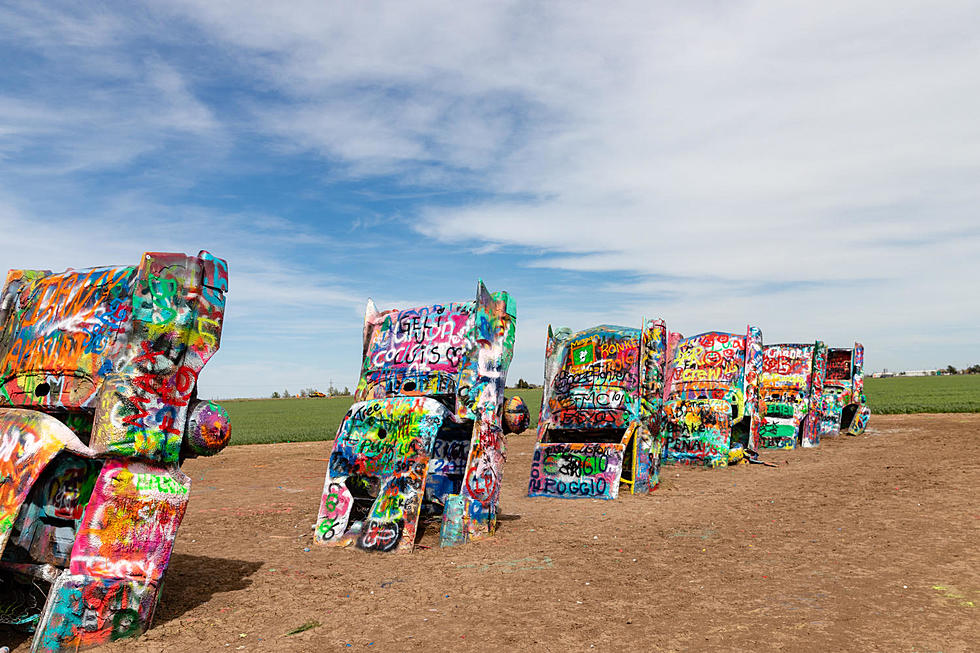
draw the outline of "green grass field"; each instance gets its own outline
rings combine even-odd
[[[232,444],[244,444],[332,440],[342,419],[352,402],[350,396],[313,399],[292,398],[288,399],[226,400],[220,402],[229,412],[233,426]],[[935,412],[980,412],[980,375],[962,375],[958,376],[866,379],[864,388],[873,414],[889,414]],[[541,403],[541,389],[520,390],[508,389],[507,396],[519,395],[526,401],[532,417],[532,426],[536,425]]]
[[[218,401],[229,413],[233,427],[232,444],[238,445],[249,444],[330,440],[334,438],[340,423],[353,401],[352,397],[330,397],[324,398],[256,399],[222,400]],[[536,425],[540,407],[542,389],[521,390],[507,389],[506,396],[521,395],[527,404],[532,418],[532,426]]]
[[[944,413],[980,412],[980,375],[957,375],[955,376],[921,377],[899,377],[865,380],[865,393],[872,411],[872,419],[875,414]]]
[[[352,397],[331,397],[327,398],[310,398],[227,400],[218,402],[229,412],[232,425],[232,444],[246,444],[329,440],[333,439],[342,419],[352,403]]]

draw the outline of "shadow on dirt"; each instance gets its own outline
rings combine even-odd
[[[245,589],[253,583],[250,577],[262,566],[261,562],[182,554],[173,554],[165,579],[162,595],[154,619],[154,625],[158,626],[181,616],[187,612],[205,603],[217,594]]]

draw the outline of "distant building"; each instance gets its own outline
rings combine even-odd
[[[872,378],[912,377],[935,376],[948,373],[944,370],[939,369],[921,370],[911,370],[896,372],[891,372],[886,369],[881,372],[876,372],[871,374]]]
[[[912,370],[900,372],[898,375],[901,376],[912,376],[916,377],[927,376],[935,376],[940,372],[936,368],[931,370]]]

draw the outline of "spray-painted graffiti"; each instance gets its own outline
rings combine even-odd
[[[616,498],[622,473],[624,447],[620,444],[596,443],[555,443],[538,445],[534,451],[528,496],[550,496],[566,498],[596,498],[609,499]]]
[[[316,531],[316,541],[335,543],[356,543],[359,548],[387,551],[401,546],[410,550],[413,545],[425,478],[438,431],[450,413],[441,403],[425,397],[399,397],[355,404],[347,414],[340,428],[330,459]],[[353,512],[359,507],[363,526],[353,532],[345,529]]]
[[[224,449],[230,441],[231,436],[230,419],[225,409],[212,401],[199,401],[195,400],[190,402],[190,406],[185,433],[185,444],[196,454],[200,456],[207,456],[212,455]]]
[[[158,583],[167,567],[177,530],[186,508],[190,479],[179,470],[133,461],[109,460],[103,466],[78,532],[72,551],[70,573],[99,577],[126,578]]]
[[[77,527],[88,504],[102,461],[82,457],[63,450],[35,484],[29,496],[22,506],[13,527],[16,536],[13,540],[12,555],[19,548],[20,552],[27,552],[31,560],[63,568],[68,566],[77,533]]]
[[[731,437],[732,407],[727,401],[715,399],[705,399],[689,400],[667,400],[664,405],[666,423],[669,430],[669,438],[667,442],[667,459],[674,462],[704,464],[710,466],[722,466],[727,463]]]
[[[627,484],[631,492],[647,493],[658,485],[661,445],[658,437],[666,352],[666,328],[661,320],[644,320],[642,329],[603,325],[573,334],[566,328],[548,331],[545,361],[545,383],[538,429],[538,440],[533,458],[528,496],[617,499],[621,484]]]
[[[187,412],[201,368],[218,348],[224,307],[223,289],[227,287],[227,268],[224,262],[203,251],[197,258],[176,254],[146,254],[138,267],[117,267],[59,273],[11,270],[0,301],[0,400],[4,405],[41,408],[96,411],[90,445],[96,450],[169,462],[178,461]]]
[[[665,459],[671,462],[701,464],[714,467],[727,465],[730,447],[734,444],[747,445],[749,438],[748,423],[742,420],[755,414],[758,401],[758,383],[763,364],[762,335],[758,328],[750,326],[744,336],[730,333],[710,332],[687,338],[677,335],[671,338],[672,343],[665,386],[663,437],[665,441]]]
[[[516,309],[507,292],[490,293],[480,282],[475,301],[380,312],[369,300],[365,318],[362,368],[354,403],[342,422],[330,458],[314,534],[315,542],[380,551],[412,551],[421,514],[442,514],[441,544],[450,545],[491,534],[494,530],[505,446],[502,418],[506,374],[513,353]]]
[[[851,422],[846,432],[849,435],[859,435],[864,432],[869,422],[871,413],[870,409],[867,405],[862,403],[857,409]]]
[[[0,475],[0,594],[15,585],[8,576],[45,590],[39,605],[0,618],[10,623],[37,624],[33,651],[71,650],[137,634],[147,628],[187,500],[190,481],[177,467],[183,458],[218,453],[231,435],[226,412],[218,405],[196,399],[197,375],[219,346],[227,286],[227,264],[206,252],[196,255],[147,253],[138,265],[63,272],[12,270],[0,296]]]
[[[0,408],[0,482],[0,552],[6,546],[21,506],[44,469],[75,435],[54,418],[34,411]],[[78,448],[85,447],[79,441]]]
[[[66,570],[54,582],[50,591],[50,597],[42,615],[34,640],[32,651],[73,651],[139,635],[149,626],[156,603],[158,587],[122,578],[93,578],[82,575],[72,575]]]
[[[452,494],[461,487],[466,470],[466,465],[471,445],[470,439],[445,439],[452,429],[443,429],[443,432],[437,435],[429,462],[428,473],[425,489],[425,497],[427,501],[427,506],[444,505],[447,496]],[[471,432],[464,430],[460,430],[455,434],[469,436]]]
[[[805,439],[805,433],[813,419],[810,414],[811,392],[814,376],[814,360],[817,350],[822,347],[822,343],[810,344],[777,344],[764,346],[762,370],[758,382],[758,409],[752,418],[750,444],[752,448],[794,449],[798,442]]]
[[[438,305],[401,311],[396,315],[388,315],[382,328],[375,331],[375,337],[369,345],[368,358],[372,369],[403,368],[419,370],[457,372],[468,345],[466,334],[469,315],[458,303],[446,307]]]
[[[521,433],[530,427],[530,414],[528,408],[523,399],[519,396],[514,396],[506,400],[503,418],[505,432],[510,433]]]
[[[819,446],[820,440],[821,409],[825,382],[827,361],[827,346],[821,341],[817,341],[814,348],[808,414],[802,431],[801,444],[804,448],[809,448]]]
[[[826,374],[819,403],[819,419],[816,438],[836,435],[842,431],[850,435],[858,435],[864,432],[870,418],[870,409],[863,391],[864,374],[863,370],[864,350],[862,343],[855,343],[854,349],[840,348],[831,348],[827,350]]]

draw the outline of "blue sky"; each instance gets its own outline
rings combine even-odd
[[[230,287],[222,348],[200,378],[204,396],[265,396],[275,390],[354,385],[359,367],[361,323],[368,296],[382,308],[471,299],[478,278],[516,296],[519,338],[510,376],[540,382],[547,323],[580,329],[599,323],[638,325],[642,316],[661,317],[684,334],[759,325],[767,342],[824,340],[835,346],[863,340],[869,369],[910,369],[980,362],[980,262],[980,76],[975,2],[854,2],[790,7],[783,3],[621,3],[614,12],[601,3],[201,2],[165,3],[3,3],[0,21],[0,267],[62,268],[135,263],[141,251],[210,251],[230,261]]]

